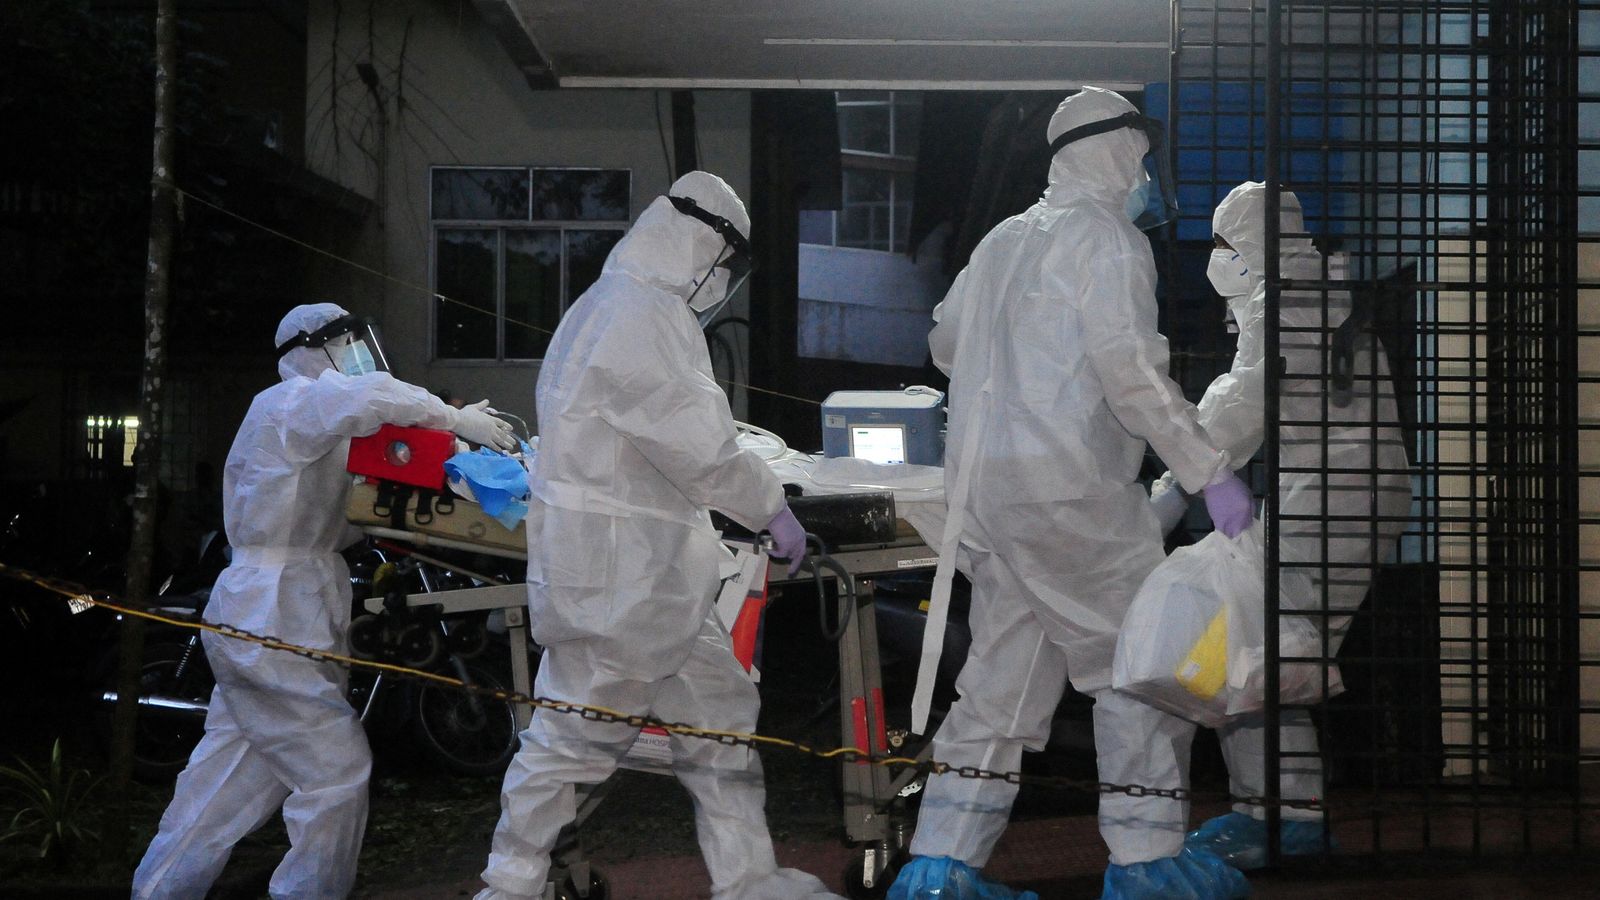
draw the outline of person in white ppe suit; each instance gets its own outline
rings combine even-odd
[[[1280,348],[1284,363],[1279,403],[1280,604],[1285,608],[1334,611],[1327,623],[1327,655],[1335,655],[1370,584],[1374,564],[1392,551],[1411,504],[1410,481],[1387,362],[1372,335],[1363,335],[1354,343],[1348,396],[1328,397],[1331,342],[1323,329],[1337,329],[1351,314],[1348,292],[1284,291],[1280,292]],[[1201,423],[1236,462],[1251,458],[1264,442],[1266,186],[1249,181],[1234,188],[1213,212],[1214,249],[1208,269],[1209,281],[1225,299],[1239,330],[1237,350],[1230,371],[1213,380],[1199,406]],[[1324,797],[1315,729],[1306,709],[1285,709],[1280,718],[1280,797],[1308,801]],[[1210,820],[1189,836],[1189,846],[1209,848],[1244,870],[1266,865],[1265,808],[1239,803],[1232,813]],[[1264,716],[1247,717],[1218,730],[1235,797],[1259,797],[1265,793]],[[1336,266],[1325,271],[1323,258],[1306,236],[1301,205],[1293,192],[1281,191],[1279,211],[1279,270],[1282,278],[1316,281],[1342,277]],[[1281,845],[1285,853],[1316,853],[1325,845],[1320,811],[1283,807]],[[1152,502],[1166,532],[1176,525],[1188,503],[1171,472],[1153,484]]]
[[[1089,87],[1060,103],[1046,135],[1055,148],[1046,194],[1032,208],[1000,224],[981,242],[938,309],[929,342],[934,362],[951,377],[946,479],[951,522],[960,522],[960,565],[973,583],[970,652],[956,684],[960,694],[933,738],[934,760],[1007,773],[1019,770],[1023,749],[1041,750],[1066,683],[1095,698],[1093,722],[1101,781],[1156,787],[1176,786],[1188,758],[1188,724],[1110,689],[1112,656],[1122,619],[1143,579],[1163,558],[1160,529],[1137,477],[1147,441],[1190,491],[1203,492],[1218,522],[1235,534],[1251,520],[1251,497],[1196,421],[1196,411],[1168,376],[1169,350],[1156,327],[1155,270],[1149,242],[1130,220],[1127,200],[1143,185],[1148,124],[1129,102],[1112,91]],[[953,773],[929,778],[908,862],[890,890],[889,900],[1007,898],[1019,895],[979,875],[1005,827],[1018,787],[1002,780],[963,778]],[[1101,794],[1099,828],[1110,850],[1106,896],[1241,896],[1248,885],[1216,857],[1184,851],[1185,814],[1125,793]],[[1190,893],[1163,893],[1179,883]]]
[[[346,654],[351,601],[350,574],[338,551],[360,537],[344,519],[351,478],[345,467],[349,439],[374,433],[385,423],[447,429],[475,443],[506,449],[516,446],[510,427],[478,405],[459,410],[384,371],[382,350],[368,324],[329,302],[292,308],[277,328],[280,382],[255,396],[229,452],[224,473],[224,521],[234,554],[212,590],[204,619],[315,649]],[[207,632],[201,638],[217,683],[209,703],[205,734],[176,783],[173,799],[133,879],[133,898],[203,898],[223,868],[235,843],[282,809],[291,847],[269,882],[273,898],[341,898],[351,892],[366,818],[371,753],[360,723],[345,696],[345,668]]]
[[[691,171],[650,204],[611,253],[597,282],[567,311],[553,337],[536,385],[541,448],[531,475],[528,576],[532,635],[545,648],[535,682],[535,695],[726,731],[753,732],[759,709],[759,693],[733,655],[731,641],[713,608],[723,550],[707,510],[716,509],[748,528],[772,532],[778,556],[797,567],[804,552],[805,534],[788,509],[780,483],[758,456],[739,447],[726,397],[715,381],[697,315],[711,315],[749,270],[748,215],[734,191],[715,175]],[[479,900],[543,897],[557,833],[575,817],[575,785],[601,783],[613,772],[640,729],[537,709],[503,781],[502,806]],[[673,736],[672,769],[693,798],[699,840],[716,899],[751,900],[832,897],[814,876],[777,866],[764,812],[765,793],[759,756],[748,747]]]

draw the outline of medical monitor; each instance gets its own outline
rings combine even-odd
[[[881,464],[902,464],[906,462],[906,431],[903,425],[855,425],[850,427],[850,455]]]

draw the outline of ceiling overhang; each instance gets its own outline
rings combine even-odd
[[[1167,80],[1172,12],[1170,0],[707,0],[473,0],[513,60],[536,86],[651,88],[1013,90],[1073,88],[1088,83],[1128,90]]]

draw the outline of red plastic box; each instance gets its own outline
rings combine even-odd
[[[432,490],[442,490],[446,482],[442,464],[455,454],[455,436],[449,431],[384,424],[374,435],[351,439],[347,462],[347,471],[374,479],[406,484]]]

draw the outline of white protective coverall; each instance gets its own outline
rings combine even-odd
[[[364,731],[345,695],[345,668],[206,632],[202,642],[217,682],[209,704],[205,734],[176,783],[174,797],[133,879],[134,898],[202,898],[223,868],[235,843],[281,810],[292,846],[272,877],[269,890],[273,898],[341,898],[351,891],[366,818],[371,754]],[[466,415],[424,390],[379,372],[353,377],[339,374],[321,348],[297,347],[279,359],[280,382],[255,396],[230,450],[224,473],[224,522],[233,550],[232,564],[220,574],[205,610],[204,619],[316,649],[345,653],[352,598],[348,569],[338,551],[360,537],[344,518],[351,477],[345,470],[349,438],[371,434],[386,422],[454,430]],[[277,344],[346,315],[340,306],[326,303],[297,306],[281,321]]]
[[[726,396],[714,380],[704,336],[685,300],[726,246],[710,226],[677,212],[664,196],[653,201],[610,255],[597,282],[567,311],[553,337],[536,385],[541,448],[531,478],[528,574],[532,635],[544,648],[534,694],[720,730],[753,732],[759,709],[759,694],[733,655],[730,638],[712,609],[723,551],[707,512],[714,507],[753,531],[765,527],[785,506],[781,485],[758,455],[739,448]],[[502,807],[479,900],[541,897],[558,831],[575,817],[575,785],[605,781],[632,743],[639,729],[594,722],[537,709],[504,779]],[[716,898],[747,900],[832,897],[814,876],[777,867],[764,813],[765,794],[759,756],[747,747],[673,737],[673,770],[694,800],[698,836]],[[669,189],[748,233],[749,217],[733,190],[713,174],[692,171]]]
[[[1227,463],[1196,422],[1196,411],[1169,377],[1167,341],[1156,329],[1155,270],[1150,244],[1124,212],[1149,144],[1143,132],[1124,128],[1068,144],[1052,159],[1047,192],[1035,206],[995,227],[980,244],[936,312],[930,345],[934,362],[952,377],[945,478],[952,521],[962,515],[960,565],[972,581],[971,649],[957,682],[960,695],[934,737],[934,757],[946,763],[1018,771],[1023,748],[1041,749],[1066,682],[1095,697],[1094,726],[1101,780],[1156,786],[1188,761],[1188,724],[1109,689],[1112,657],[1123,616],[1146,575],[1164,558],[1159,526],[1137,477],[1147,441],[1191,491],[1201,491]],[[1018,787],[1005,782],[944,775],[930,779],[911,849],[918,856],[949,856],[981,869],[1004,828]],[[1126,865],[1173,856],[1182,849],[1184,818],[1152,820],[1165,806],[1122,794],[1104,794],[1100,806],[1101,829],[1115,864]],[[1087,87],[1063,102],[1050,122],[1047,137],[1135,110],[1115,92]]]
[[[1372,579],[1373,566],[1391,554],[1411,504],[1410,479],[1388,365],[1376,338],[1366,333],[1358,339],[1353,360],[1353,398],[1343,408],[1326,399],[1329,333],[1348,318],[1352,306],[1347,292],[1314,291],[1280,291],[1280,349],[1284,362],[1279,411],[1280,604],[1287,609],[1323,610],[1346,614],[1328,619],[1326,655],[1336,654]],[[1240,332],[1231,370],[1213,381],[1199,405],[1201,424],[1235,462],[1250,459],[1264,441],[1266,189],[1261,182],[1245,182],[1231,191],[1214,212],[1212,229],[1241,255],[1252,285],[1248,293],[1226,298]],[[1287,709],[1280,712],[1281,796],[1287,799],[1322,798],[1323,786],[1315,729],[1306,710]],[[1264,725],[1260,716],[1246,717],[1219,730],[1234,796],[1261,797],[1265,790]],[[1323,258],[1306,236],[1301,204],[1291,192],[1280,193],[1279,263],[1281,278],[1323,281],[1343,274],[1324,270]],[[1172,495],[1170,472],[1152,487],[1156,506]],[[1321,812],[1284,807],[1285,820],[1319,820]],[[1236,811],[1264,819],[1264,807],[1238,804]],[[1377,477],[1357,471],[1377,468]]]

